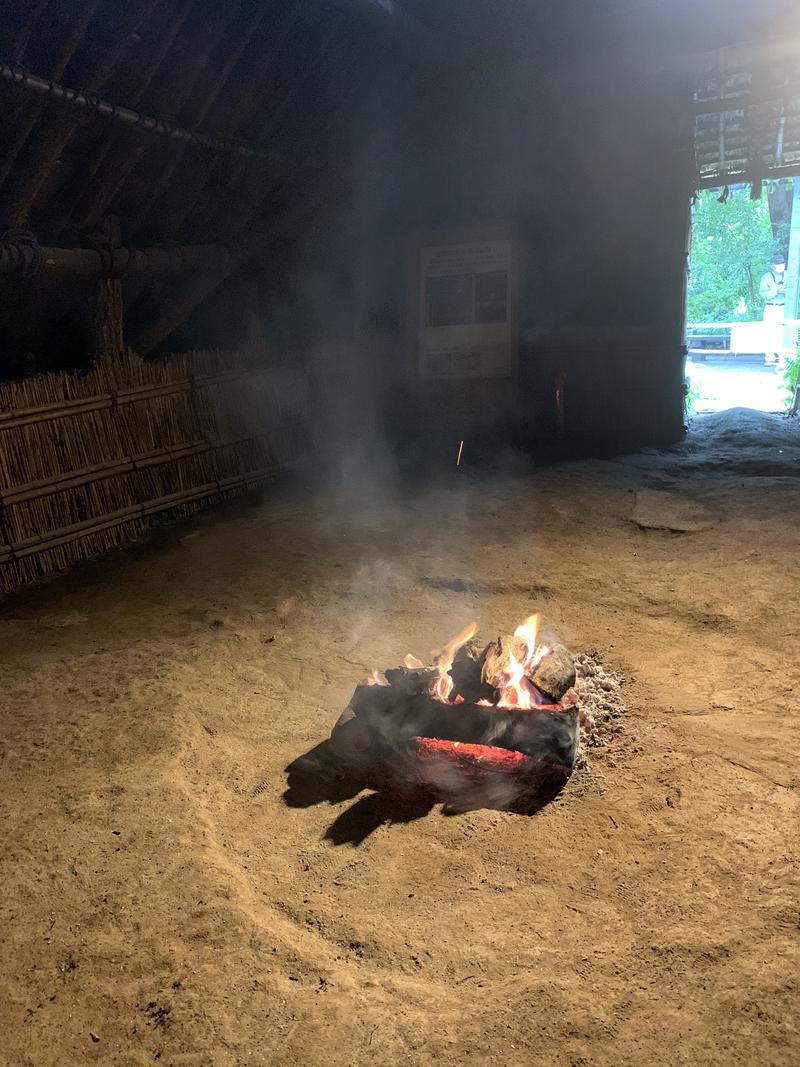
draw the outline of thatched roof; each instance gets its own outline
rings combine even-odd
[[[0,32],[0,58],[18,73],[0,82],[0,140],[0,219],[29,222],[43,241],[70,243],[109,211],[123,219],[125,240],[140,243],[154,239],[223,240],[243,224],[270,217],[269,202],[286,209],[281,196],[324,186],[334,168],[353,151],[354,110],[370,105],[375,78],[391,64],[392,45],[411,27],[418,40],[433,39],[444,58],[471,37],[485,43],[487,31],[499,35],[510,21],[520,39],[551,39],[552,47],[604,54],[608,41],[622,33],[620,44],[648,48],[656,41],[683,52],[724,44],[732,26],[747,37],[742,15],[724,5],[649,4],[573,4],[557,15],[540,4],[397,0],[106,0],[5,0]],[[796,40],[783,47],[716,49],[700,62],[696,95],[700,178],[794,167],[800,157],[800,58]],[[82,107],[17,84],[26,72],[82,95]],[[125,125],[97,109],[101,101],[142,114],[141,125]],[[791,24],[771,23],[776,40],[791,38]],[[213,145],[189,143],[174,136],[174,130]],[[149,133],[150,118],[168,129]]]
[[[125,240],[136,242],[167,238],[199,240],[224,239],[249,219],[269,216],[268,202],[282,188],[305,189],[336,163],[342,115],[349,130],[363,78],[377,59],[375,44],[385,20],[379,7],[357,2],[337,3],[326,0],[142,0],[12,0],[4,19],[0,57],[37,76],[88,94],[91,103],[107,101],[213,139],[243,142],[254,154],[194,145],[116,121],[112,118],[9,83],[2,87],[0,118],[0,216],[11,221],[28,220],[42,241],[69,243],[109,211],[123,219]]]
[[[696,123],[695,146],[698,185],[708,187],[739,181],[751,181],[797,174],[800,170],[800,49],[797,38],[788,34],[758,46],[748,45],[716,50],[702,57],[695,80],[695,101]]]
[[[372,129],[371,92],[394,38],[396,20],[373,0],[107,0],[6,0],[0,27],[4,77],[0,81],[0,218],[7,224],[30,227],[43,245],[74,245],[109,213],[119,217],[124,243],[134,245],[171,240],[187,243],[222,242],[237,253],[232,267],[261,251],[280,225],[285,227],[347,181],[347,167]],[[176,297],[170,322],[162,323],[144,347],[153,347],[198,304]]]
[[[43,244],[72,246],[110,214],[119,217],[124,243],[140,247],[152,242],[223,243],[232,251],[231,270],[273,256],[282,234],[313,230],[327,201],[343,204],[369,187],[373,200],[389,200],[379,174],[381,137],[396,124],[408,145],[395,150],[388,186],[401,187],[410,161],[417,174],[407,182],[406,203],[426,201],[434,217],[451,190],[425,158],[457,158],[463,144],[520,117],[522,144],[542,144],[535,157],[577,161],[607,146],[576,143],[593,135],[581,120],[580,94],[590,103],[595,92],[585,70],[593,65],[608,79],[624,78],[632,54],[643,71],[674,68],[675,58],[781,31],[783,0],[758,5],[710,0],[699,7],[694,0],[579,0],[563,5],[511,0],[144,0],[0,0],[0,222],[29,226]],[[800,167],[797,38],[779,61],[758,65],[756,53],[729,48],[696,66],[698,182],[769,177]],[[125,283],[132,340],[143,354],[157,348],[202,304],[214,284],[195,279],[164,287]],[[507,151],[485,154],[502,169],[514,158],[517,128],[509,129]],[[398,234],[410,221],[397,217]]]

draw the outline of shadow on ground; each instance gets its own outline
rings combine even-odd
[[[306,808],[325,803],[338,804],[354,799],[353,804],[337,816],[323,835],[335,845],[360,845],[381,826],[414,822],[427,816],[442,799],[417,784],[387,781],[387,776],[367,769],[355,771],[343,768],[334,755],[329,742],[324,741],[296,759],[286,768],[287,786],[283,798],[288,807]],[[502,810],[530,817],[555,799],[564,788],[565,779],[542,779],[535,792],[509,802],[507,789],[496,791],[491,788],[474,788],[459,795],[458,801],[449,800],[442,805],[442,815],[450,816],[481,809]]]

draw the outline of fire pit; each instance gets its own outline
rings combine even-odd
[[[340,767],[403,789],[421,789],[444,802],[512,808],[531,806],[561,790],[575,767],[578,744],[579,712],[572,690],[576,680],[574,657],[561,645],[550,647],[537,643],[538,616],[532,616],[510,636],[483,645],[476,640],[477,625],[473,623],[439,651],[430,666],[408,654],[402,666],[374,673],[366,683],[357,686],[349,704],[332,731],[329,748]]]

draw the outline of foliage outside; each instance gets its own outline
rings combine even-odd
[[[696,385],[687,383],[685,387],[684,408],[684,413],[686,418],[692,417],[696,412],[697,404],[701,396],[700,388]]]
[[[769,259],[776,251],[786,255],[788,243],[788,225],[781,224],[774,235],[766,193],[758,200],[750,200],[749,186],[731,190],[726,202],[720,203],[718,190],[701,191],[693,208],[692,225],[692,245],[687,296],[687,322],[694,323],[748,321],[762,319],[763,303],[759,294],[760,279],[768,268]]]
[[[798,383],[798,378],[800,375],[800,354],[796,354],[793,358],[787,360],[783,374],[783,380],[788,396],[787,407],[793,402]],[[800,328],[798,328],[798,335],[796,352],[800,353]]]

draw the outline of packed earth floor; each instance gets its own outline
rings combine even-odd
[[[1,1062],[27,1067],[80,1064],[267,1065],[528,1064],[593,1065],[800,1065],[800,757],[798,648],[800,444],[796,421],[737,411],[697,419],[686,443],[674,451],[552,466],[501,478],[461,471],[436,487],[268,497],[197,517],[132,550],[92,564],[5,603],[0,615],[2,899]],[[487,810],[450,814],[374,794],[285,796],[287,764],[325,738],[355,686],[372,668],[427,654],[476,617],[488,638],[540,610],[546,631],[625,676],[623,730],[590,756],[558,800],[531,817]]]

